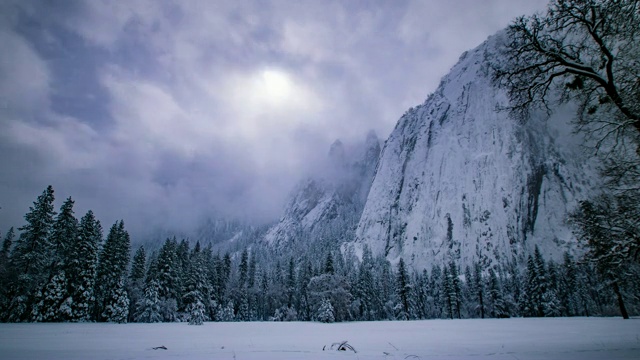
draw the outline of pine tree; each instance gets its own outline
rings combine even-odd
[[[185,306],[190,325],[200,325],[207,319],[206,314],[206,309],[204,304],[210,297],[210,290],[208,285],[205,260],[200,248],[199,241],[190,255],[190,266],[186,283],[186,293],[183,300]]]
[[[34,295],[41,291],[48,279],[48,271],[52,258],[52,249],[50,238],[53,226],[55,213],[53,205],[54,199],[54,192],[52,186],[48,186],[46,190],[39,196],[25,216],[27,224],[19,229],[21,233],[11,257],[10,267],[18,274],[16,288],[12,300],[7,309],[9,321],[18,321],[25,320],[30,316],[33,304],[35,300]]]
[[[140,246],[136,251],[133,260],[129,276],[128,286],[127,286],[130,302],[129,321],[136,321],[135,318],[137,315],[137,310],[144,296],[145,288],[146,262],[146,254],[143,246]]]
[[[545,298],[547,290],[547,281],[546,268],[544,260],[536,244],[533,257],[529,256],[527,260],[527,274],[526,297],[526,304],[523,304],[525,316],[535,316],[540,317],[544,316],[545,311],[544,306]]]
[[[477,302],[477,309],[479,310],[481,318],[485,318],[485,311],[486,307],[485,302],[485,289],[484,282],[482,274],[482,265],[478,262],[474,262],[474,271],[472,280],[473,288],[475,295],[475,299]]]
[[[70,311],[67,311],[66,307],[63,308],[63,304],[66,298],[66,290],[67,280],[64,271],[60,271],[54,276],[51,279],[46,285],[39,302],[34,307],[32,311],[32,321],[56,322],[64,320],[67,320],[67,316],[71,316]]]
[[[400,320],[408,320],[412,318],[411,313],[411,307],[410,303],[412,286],[405,265],[404,261],[401,257],[398,263],[396,286],[396,293],[398,297],[399,301],[400,308],[399,314],[396,315],[396,318]]]
[[[70,196],[65,201],[61,207],[53,226],[53,230],[51,236],[51,243],[54,249],[53,269],[50,271],[67,270],[70,261],[73,259],[73,248],[77,241],[78,225],[78,220],[75,218],[73,208],[74,202]]]
[[[451,266],[444,266],[443,269],[440,287],[441,287],[440,298],[447,315],[450,319],[454,319],[457,314],[457,290],[455,286],[456,282],[454,279],[454,274],[452,274],[452,270]],[[455,265],[453,270],[455,271]]]
[[[547,288],[545,294],[543,295],[543,299],[544,315],[548,317],[552,317],[561,316],[562,312],[561,305],[558,294],[558,276],[556,266],[553,260],[549,260],[546,271],[547,275]]]
[[[176,299],[178,295],[181,278],[180,280],[179,264],[177,258],[177,242],[175,238],[171,239],[167,238],[160,250],[157,262],[157,270],[159,285],[160,286],[159,293],[160,297],[166,299]]]
[[[154,251],[150,256],[149,258],[145,276],[145,286],[151,282],[153,280],[158,281],[158,252]],[[159,288],[159,284],[158,282],[158,286]]]
[[[255,321],[259,319],[258,312],[258,289],[256,285],[256,256],[254,252],[252,252],[249,262],[248,275],[247,295],[249,318],[251,321]]]
[[[525,316],[535,316],[540,317],[544,316],[544,303],[543,298],[546,290],[544,268],[544,262],[538,250],[537,253],[536,258],[529,256],[527,260],[527,274],[526,297],[527,301],[524,305],[524,312]]]
[[[360,320],[375,320],[378,316],[376,313],[376,309],[377,305],[375,300],[377,296],[374,286],[373,261],[370,249],[366,246],[363,252],[363,257],[359,268],[358,279],[355,283],[355,296],[359,305]]]
[[[519,311],[521,307],[519,301],[521,297],[523,285],[524,282],[520,272],[520,263],[515,258],[507,263],[506,270],[507,274],[502,281],[503,289],[503,293],[505,296],[505,302],[510,310],[512,316],[522,316],[522,313]]]
[[[211,285],[212,290],[211,297],[212,302],[214,302],[218,304],[222,303],[222,299],[218,298],[222,291],[220,290],[221,281],[220,279],[221,275],[219,272],[221,269],[221,265],[222,260],[218,254],[212,255],[208,265],[209,269],[208,273],[209,275],[209,281]],[[216,308],[213,308],[214,312],[216,311]]]
[[[135,322],[151,323],[160,322],[162,321],[162,317],[160,313],[160,303],[158,293],[159,286],[157,280],[154,279],[146,284],[143,297],[139,299],[136,308],[136,313],[134,317]]]
[[[290,308],[294,307],[295,303],[296,287],[295,263],[293,258],[290,258],[289,264],[286,281],[286,285],[287,307]]]
[[[595,313],[595,309],[597,306],[597,297],[591,295],[593,287],[590,279],[594,277],[593,270],[587,263],[576,263],[576,304],[577,302],[576,308],[579,315],[586,316],[590,316]]]
[[[381,318],[390,320],[395,319],[395,304],[392,299],[395,295],[395,275],[392,270],[391,265],[386,259],[380,257],[376,259],[376,266],[378,274],[379,294],[380,308]]]
[[[534,263],[540,289],[540,294],[543,295],[547,291],[548,285],[548,276],[546,268],[546,263],[537,245],[536,244],[534,252]]]
[[[73,209],[74,201],[69,197],[63,204],[53,225],[53,229],[49,240],[52,247],[50,264],[45,272],[49,274],[49,280],[46,286],[43,294],[44,298],[40,300],[36,310],[32,310],[32,319],[35,321],[67,321],[72,320],[72,311],[69,307],[68,304],[73,304],[73,298],[68,283],[70,276],[70,264],[73,259],[72,251],[77,239],[78,227],[78,222],[74,215]],[[61,309],[63,303],[67,304]]]
[[[423,269],[422,273],[419,277],[417,284],[417,301],[416,307],[418,310],[418,319],[425,319],[429,318],[430,314],[430,305],[428,301],[430,292],[429,285],[429,275],[427,269]]]
[[[202,300],[205,307],[207,318],[211,320],[215,319],[214,294],[215,289],[214,284],[212,281],[214,274],[212,273],[214,270],[212,266],[213,252],[213,248],[210,242],[203,250],[202,258],[203,263],[202,263],[204,274],[205,281],[208,289],[208,298]]]
[[[313,275],[313,271],[312,266],[308,259],[305,259],[305,262],[301,269],[300,274],[298,278],[298,292],[300,299],[299,313],[300,319],[307,321],[312,319],[312,313],[309,301],[308,285]]]
[[[430,317],[433,318],[441,318],[443,315],[443,310],[441,298],[442,294],[442,279],[443,275],[442,270],[438,264],[434,264],[431,271],[430,278],[430,287],[431,291],[430,298],[431,308],[433,312]]]
[[[15,237],[14,229],[12,226],[5,236],[2,244],[2,248],[0,251],[0,321],[6,321],[8,316],[7,312],[12,294],[12,290],[14,283],[14,278],[15,272],[11,271],[10,264],[10,257],[12,245]]]
[[[129,301],[125,287],[125,282],[122,276],[117,282],[115,287],[111,291],[107,299],[107,304],[102,315],[106,322],[122,323],[126,323],[128,318],[129,306]]]
[[[248,271],[248,253],[247,249],[244,249],[241,255],[241,259],[239,267],[239,287],[244,287],[247,281]]]
[[[323,299],[315,317],[317,321],[327,323],[331,323],[335,322],[334,308],[329,300],[325,298]]]
[[[2,247],[0,251],[0,281],[2,281],[1,285],[6,286],[6,280],[4,277],[8,269],[10,254],[13,243],[15,236],[14,228],[11,227],[6,234],[3,240]]]
[[[121,219],[113,225],[110,230],[99,258],[99,262],[97,271],[96,312],[96,318],[102,320],[121,322],[119,317],[123,311],[117,307],[123,304],[125,298],[128,305],[128,298],[124,286],[124,280],[127,274],[127,269],[130,253],[130,239],[128,234],[124,228],[124,224]],[[111,306],[111,310],[107,311],[107,306]],[[106,318],[104,314],[108,314],[111,318]],[[124,297],[119,291],[125,292]],[[128,312],[128,306],[125,312]]]
[[[187,309],[188,317],[188,321],[189,325],[202,325],[206,318],[206,312],[204,304],[198,298],[196,301],[188,304]]]
[[[509,318],[509,312],[504,299],[501,286],[495,271],[491,268],[489,268],[489,276],[487,288],[488,289],[489,311],[491,316],[495,318]]]
[[[451,290],[450,288],[451,286],[449,271],[449,267],[445,266],[444,265],[441,281],[439,285],[441,290],[440,293],[440,299],[439,299],[442,304],[442,306],[449,318],[453,319],[453,305],[450,298]]]
[[[265,315],[268,319],[272,319],[278,309],[286,308],[286,298],[285,277],[283,269],[280,261],[276,261],[275,266],[272,270],[272,274],[268,277],[269,281],[268,288],[268,292],[266,295],[266,300]]]
[[[227,296],[226,292],[228,283],[229,283],[231,270],[231,261],[230,254],[227,252],[221,260],[218,256],[214,257],[215,271],[216,276],[214,280],[215,298],[219,304],[223,304],[227,303]]]
[[[475,316],[475,310],[472,308],[477,305],[474,301],[474,292],[472,286],[472,276],[471,267],[468,265],[466,265],[464,271],[464,281],[461,281],[461,296],[463,307],[462,305],[461,312],[462,316],[469,318]]]
[[[447,305],[449,309],[451,319],[455,318],[453,317],[461,318],[461,314],[460,310],[461,304],[461,289],[459,275],[457,267],[454,261],[452,260],[448,263],[448,267],[445,267],[445,275],[443,280],[447,282],[447,286],[445,288],[448,292],[443,293],[447,299]]]
[[[326,299],[330,301],[334,309],[334,319],[338,322],[351,320],[352,316],[350,311],[350,307],[353,301],[353,297],[351,293],[351,287],[345,276],[325,273],[314,277],[310,281],[308,286],[309,304],[316,314],[322,303],[322,299]]]
[[[146,272],[146,254],[144,246],[140,246],[134,255],[133,259],[129,278],[132,283],[140,282],[145,280]]]
[[[327,255],[327,257],[325,263],[324,272],[328,274],[334,274],[335,272],[333,257],[330,251]]]
[[[564,316],[575,316],[578,312],[576,309],[578,305],[578,302],[576,298],[577,288],[577,281],[576,266],[573,257],[566,251],[563,256],[563,263],[560,277],[558,291],[559,289],[559,300]]]
[[[535,267],[532,256],[530,254],[527,258],[526,267],[526,282],[525,289],[522,293],[519,302],[521,308],[520,311],[524,316],[529,317],[537,316],[537,312],[536,307],[534,300],[536,294],[537,288],[536,282]]]
[[[100,222],[95,219],[93,212],[90,209],[81,219],[76,242],[72,248],[72,253],[69,265],[69,291],[70,295],[72,312],[71,321],[87,322],[94,319],[91,312],[95,302],[95,285],[97,270],[99,249],[102,242],[102,228]]]
[[[255,286],[256,270],[256,258],[253,254],[250,258],[248,272],[248,288],[252,288]]]
[[[237,317],[239,321],[250,321],[251,313],[250,315],[249,301],[249,297],[248,292],[246,288],[242,288],[240,291],[238,303],[238,312]]]
[[[176,261],[175,270],[178,281],[176,285],[176,300],[178,309],[183,310],[186,305],[183,302],[185,291],[185,284],[188,278],[191,264],[190,253],[190,245],[188,240],[182,238],[176,249]],[[201,251],[199,242],[197,245],[199,253]]]
[[[215,320],[218,301],[217,297],[218,291],[217,287],[219,282],[218,279],[217,268],[217,264],[220,260],[219,256],[213,254],[212,248],[208,245],[208,254],[206,258],[207,275],[208,279],[208,283],[210,287],[210,296],[207,304],[209,318],[212,320]]]
[[[235,320],[234,309],[233,304],[230,300],[225,307],[220,306],[219,304],[216,313],[216,321],[221,322],[230,322]]]
[[[177,257],[178,244],[175,238],[166,240],[158,255],[157,266],[157,277],[159,284],[159,292],[161,307],[161,312],[163,316],[163,321],[168,322],[176,321],[179,319],[178,312],[178,296],[183,293],[182,284],[181,264]],[[179,299],[181,303],[183,299]]]

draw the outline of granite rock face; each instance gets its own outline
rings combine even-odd
[[[477,48],[464,54],[436,90],[423,104],[409,110],[401,117],[382,150],[376,172],[353,240],[344,246],[359,254],[365,244],[376,254],[383,254],[393,262],[401,257],[416,268],[422,268],[453,259],[462,265],[478,260],[487,265],[526,255],[537,244],[545,256],[559,258],[563,252],[575,248],[575,239],[566,221],[568,213],[600,182],[595,162],[582,147],[584,141],[581,136],[573,133],[571,104],[560,106],[550,118],[546,112],[534,112],[524,121],[515,121],[504,108],[509,104],[506,94],[493,86],[490,80],[490,62],[499,61],[494,55],[502,37],[498,33]]]

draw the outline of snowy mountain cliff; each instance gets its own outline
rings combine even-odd
[[[509,260],[514,256],[524,256],[537,244],[545,255],[557,258],[563,251],[571,249],[575,242],[566,220],[567,215],[598,181],[595,165],[579,145],[585,141],[572,132],[570,109],[559,107],[550,120],[544,112],[535,113],[524,123],[513,120],[507,111],[498,111],[507,105],[506,94],[491,84],[489,63],[500,60],[493,55],[501,39],[497,34],[475,49],[464,54],[436,90],[423,104],[409,110],[400,119],[383,148],[376,173],[353,241],[348,246],[359,251],[366,243],[376,255],[383,253],[391,261],[401,258],[418,268],[452,258],[468,265],[474,258],[488,265],[495,261]]]

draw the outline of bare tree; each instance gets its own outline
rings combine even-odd
[[[532,107],[541,106],[550,112],[554,102],[576,101],[580,104],[577,119],[579,126],[589,125],[589,130],[599,133],[602,139],[612,135],[619,137],[628,127],[638,131],[632,136],[637,137],[640,129],[640,2],[636,0],[552,0],[545,14],[518,18],[507,29],[508,41],[503,51],[508,61],[494,66],[493,81],[499,85],[506,88],[511,101],[510,109],[514,115],[525,119]],[[559,99],[556,94],[559,89],[561,95]]]
[[[582,203],[571,217],[577,237],[587,248],[585,259],[595,264],[600,273],[610,284],[616,295],[623,317],[628,317],[620,288],[638,275],[629,274],[629,269],[637,270],[640,263],[640,13],[640,0],[551,0],[546,14],[518,18],[508,27],[505,45],[500,51],[499,60],[493,66],[493,80],[495,84],[506,89],[510,100],[509,109],[516,118],[526,119],[532,109],[543,108],[549,113],[558,103],[573,102],[579,104],[575,120],[578,127],[596,139],[596,151],[606,144],[606,156],[603,168],[606,184],[602,194]]]

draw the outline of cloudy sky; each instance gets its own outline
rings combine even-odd
[[[106,227],[121,217],[133,235],[142,234],[159,225],[186,229],[213,214],[265,221],[278,217],[288,191],[301,176],[321,167],[330,145],[338,137],[346,143],[357,143],[372,128],[383,141],[406,109],[422,102],[463,52],[477,45],[518,16],[544,9],[547,0],[535,0],[243,1],[191,0],[187,1],[5,0],[0,3],[0,229],[24,225],[23,214],[49,183],[56,191],[56,208],[68,196],[75,198],[78,218],[91,208]]]

